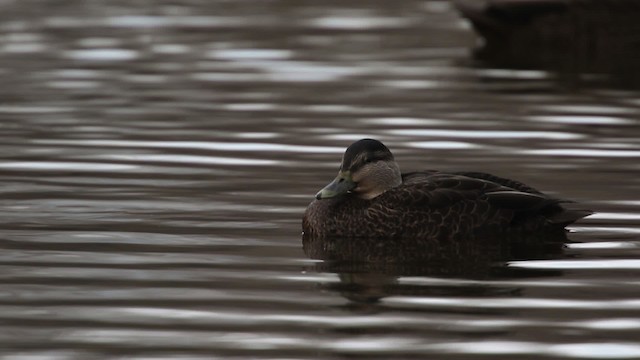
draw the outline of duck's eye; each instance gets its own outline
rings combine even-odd
[[[337,182],[341,183],[344,182],[344,178],[340,178],[341,179]]]

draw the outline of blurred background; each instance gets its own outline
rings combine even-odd
[[[200,1],[196,0],[82,1],[0,0],[0,349],[3,359],[334,359],[607,358],[640,358],[637,336],[640,326],[640,94],[635,83],[638,41],[622,1],[602,1],[596,12],[579,0],[580,8],[558,7],[555,1],[543,1],[545,7],[520,7],[509,1],[451,3],[447,1]],[[304,255],[301,239],[301,216],[316,192],[334,177],[345,147],[364,136],[380,139],[392,150],[403,171],[430,169],[483,171],[517,179],[550,194],[583,203],[597,213],[573,226],[566,253],[559,258],[491,264],[493,271],[462,276],[384,274],[328,268]]]

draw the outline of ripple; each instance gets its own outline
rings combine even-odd
[[[543,344],[532,343],[528,342],[508,341],[497,341],[470,342],[459,342],[440,344],[434,344],[434,348],[447,353],[464,354],[504,355],[509,354],[525,354],[540,353],[544,346]]]
[[[326,105],[309,105],[304,107],[305,111],[313,112],[318,113],[339,113],[352,114],[367,113],[372,110],[371,108],[365,109],[361,107],[352,105],[332,104]]]
[[[411,142],[406,145],[417,148],[426,149],[440,149],[445,150],[460,149],[458,150],[467,149],[471,149],[480,148],[481,146],[477,144],[469,143],[465,142],[447,141],[427,141],[423,142]]]
[[[385,117],[383,118],[376,118],[360,119],[359,122],[370,124],[382,125],[401,126],[409,126],[418,125],[422,126],[437,125],[447,124],[449,122],[447,120],[439,119],[419,118],[401,117]]]
[[[273,143],[253,143],[245,142],[241,143],[227,142],[209,142],[187,141],[140,141],[118,140],[80,140],[34,140],[33,143],[40,144],[97,147],[101,146],[108,147],[125,147],[177,149],[196,149],[203,150],[236,151],[242,152],[249,151],[272,151],[283,152],[306,153],[344,153],[344,148],[340,147],[297,145]]]
[[[579,104],[551,105],[545,104],[543,108],[547,111],[557,112],[574,113],[597,114],[634,114],[638,111],[627,107],[617,106],[595,105]]]
[[[0,53],[28,54],[42,52],[46,51],[48,49],[45,45],[38,43],[15,43],[13,44],[7,44],[1,47],[0,48]]]
[[[408,26],[410,23],[407,18],[397,17],[376,17],[369,15],[371,14],[354,13],[353,16],[341,15],[334,15],[316,18],[309,22],[311,26],[324,29],[341,30],[356,30],[379,29],[388,29]]]
[[[444,352],[456,354],[471,354],[494,355],[519,354],[529,354],[553,356],[559,356],[572,358],[591,359],[632,359],[640,357],[640,345],[629,343],[587,343],[555,344],[514,341],[485,341],[480,342],[476,341],[466,342],[456,342],[433,345],[433,348]]]
[[[323,139],[331,140],[346,141],[351,141],[351,142],[355,141],[359,139],[368,138],[371,136],[368,134],[361,133],[361,134],[346,133],[342,133],[340,134],[335,134],[325,135],[319,136]]]
[[[365,71],[360,68],[352,66],[339,66],[334,64],[305,61],[264,60],[258,59],[238,59],[237,62],[245,66],[254,68],[258,73],[237,72],[233,73],[225,72],[197,72],[190,75],[194,78],[206,81],[263,81],[286,82],[313,82],[336,81],[348,76],[353,76]]]
[[[617,319],[607,319],[587,320],[576,322],[575,321],[575,325],[581,327],[594,329],[615,330],[623,330],[640,329],[640,320],[636,318],[619,318]]]
[[[80,162],[66,162],[44,161],[33,161],[29,162],[27,161],[19,162],[6,162],[0,163],[0,168],[18,170],[30,170],[35,171],[46,170],[65,171],[63,170],[82,171],[106,171],[110,172],[117,171],[135,170],[139,167],[135,165],[115,164],[100,163]]]
[[[280,133],[272,132],[242,132],[244,133],[239,133],[235,135],[235,137],[245,139],[271,139],[279,137],[281,135]]]
[[[100,49],[93,49],[77,50],[67,51],[64,56],[72,60],[85,61],[103,61],[107,62],[114,61],[129,61],[138,58],[139,51],[116,48],[111,48],[109,49],[104,48]]]
[[[164,75],[137,74],[133,75],[134,74],[128,74],[121,77],[122,81],[126,82],[142,84],[159,84],[168,83],[170,78],[168,76]]]
[[[640,243],[634,242],[618,242],[613,241],[609,242],[599,242],[579,243],[575,243],[567,244],[567,248],[578,249],[635,249],[640,248]],[[640,233],[640,229],[636,229],[636,233]],[[628,233],[626,230],[624,233]]]
[[[615,299],[599,301],[593,300],[556,299],[546,298],[504,298],[506,299],[493,298],[489,303],[486,298],[468,298],[464,299],[451,297],[388,297],[383,302],[392,306],[398,305],[434,307],[455,308],[500,309],[560,309],[583,310],[600,310],[604,311],[613,308],[620,310],[640,310],[640,299],[622,300]]]
[[[127,15],[122,16],[110,17],[106,19],[107,25],[114,27],[137,28],[142,28],[165,27],[170,26],[175,24],[177,20],[175,17],[157,16],[128,15]]]
[[[153,52],[160,54],[185,54],[191,51],[191,47],[186,45],[180,44],[154,44],[151,48]]]
[[[50,72],[57,77],[77,79],[88,79],[99,78],[104,76],[103,72],[98,71],[94,70],[82,69],[57,69]]]
[[[628,150],[605,150],[569,148],[571,149],[552,149],[530,150],[521,150],[517,152],[521,154],[532,155],[557,156],[565,156],[588,157],[622,157],[626,158],[633,157],[640,157],[640,151]]]
[[[579,232],[592,232],[608,234],[614,233],[623,234],[640,234],[640,228],[636,227],[632,227],[610,226],[605,227],[589,226],[590,227],[582,226],[571,226],[571,229],[575,230]]]
[[[550,78],[550,74],[548,71],[530,70],[523,70],[501,69],[480,69],[476,72],[483,76],[497,78],[530,79],[528,80],[546,79]]]
[[[509,263],[509,267],[536,269],[561,269],[565,270],[570,269],[576,270],[581,269],[619,269],[640,270],[640,260],[632,259],[607,259],[605,260],[540,260],[514,261]]]
[[[334,81],[342,79],[346,77],[362,74],[372,70],[355,65],[331,62],[309,61],[300,61],[277,59],[271,59],[253,58],[248,55],[244,57],[240,56],[234,58],[234,62],[242,66],[243,70],[247,67],[255,69],[256,74],[247,74],[247,71],[234,73],[224,72],[217,73],[213,72],[199,72],[194,75],[201,77],[205,74],[217,74],[217,76],[230,76],[229,80],[233,80],[232,76],[252,75],[254,80],[255,78],[277,82],[317,82]]]
[[[213,72],[194,72],[189,75],[192,79],[201,81],[220,82],[247,82],[264,81],[268,78],[264,74],[242,73],[235,73]]]
[[[483,286],[498,286],[496,287],[510,286],[518,288],[523,286],[523,281],[518,279],[510,280],[471,280],[462,278],[460,279],[438,278],[422,277],[402,277],[398,280],[398,284],[405,285],[425,287],[431,287],[435,286],[439,287],[458,288],[463,288]],[[594,284],[591,280],[582,281],[574,280],[562,280],[557,278],[548,280],[526,280],[526,287],[531,288],[551,289],[555,288],[559,289],[574,288],[593,289],[600,286]],[[617,281],[612,281],[606,284],[608,286],[629,286],[629,282]]]
[[[551,346],[551,352],[557,355],[563,355],[576,358],[597,359],[635,359],[640,358],[640,345],[628,343],[615,343],[587,343],[565,344],[555,345]]]
[[[525,118],[530,121],[541,122],[547,122],[561,124],[570,124],[593,125],[628,125],[637,123],[636,121],[619,117],[605,116],[572,115],[547,115],[541,116],[529,116]]]
[[[279,164],[281,162],[274,160],[239,158],[230,157],[210,156],[181,155],[169,154],[132,154],[130,155],[110,155],[91,157],[97,159],[118,160],[142,162],[163,162],[189,164],[225,165],[233,165],[237,166],[256,165],[263,166]]]
[[[377,83],[381,86],[402,89],[431,89],[436,88],[440,86],[441,82],[432,80],[384,80]]]
[[[640,220],[640,213],[628,213],[606,212],[598,212],[591,215],[589,219],[608,220]]]
[[[193,348],[230,349],[265,350],[303,349],[309,346],[301,337],[289,334],[269,333],[256,331],[250,332],[234,331],[216,332],[177,330],[152,330],[146,329],[142,330],[116,329],[85,329],[81,330],[72,330],[59,334],[56,338],[62,342],[88,344],[95,346],[100,345],[137,346],[142,344],[153,349],[162,349],[166,347]]]
[[[558,140],[568,140],[584,138],[581,134],[562,132],[530,131],[505,131],[497,130],[493,131],[487,130],[480,130],[476,131],[470,130],[459,130],[453,129],[449,130],[439,129],[395,129],[388,132],[396,135],[411,136],[425,136],[436,137],[459,138],[476,138],[499,139],[527,139],[534,138]]]
[[[116,47],[122,44],[122,39],[103,37],[87,37],[79,40],[79,45],[83,47],[89,48],[108,47]]]
[[[262,61],[254,61],[246,64],[255,67],[267,73],[271,81],[292,82],[315,82],[336,81],[344,78],[348,76],[354,76],[366,72],[366,70],[357,66],[336,65],[335,63],[326,63],[306,61],[275,61],[266,60]]]
[[[250,21],[255,26],[263,23],[257,19],[249,19],[245,17],[221,16],[152,16],[130,15],[119,16],[109,17],[105,19],[106,25],[111,27],[134,28],[148,28],[171,27],[216,27],[241,26],[245,25]]]
[[[268,111],[276,109],[276,105],[271,103],[229,103],[224,106],[225,110],[236,111]]]
[[[74,110],[70,107],[57,106],[16,106],[7,105],[3,106],[0,106],[0,113],[19,114],[44,114],[61,113],[70,112]]]
[[[223,50],[213,50],[207,53],[206,56],[212,58],[222,60],[253,60],[257,59],[272,60],[278,60],[291,58],[293,56],[293,52],[289,50],[273,49],[225,49]]]
[[[59,89],[89,89],[101,87],[101,83],[97,81],[50,81],[45,84],[49,87]]]

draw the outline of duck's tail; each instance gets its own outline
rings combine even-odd
[[[563,227],[567,226],[581,219],[591,215],[595,212],[594,211],[585,209],[573,209],[567,208],[563,206],[562,210],[548,217],[548,220],[550,223],[559,225]]]
[[[555,226],[564,227],[577,221],[594,213],[593,211],[586,209],[580,208],[580,205],[571,201],[549,197],[543,194],[509,190],[494,191],[486,194],[492,204],[500,207],[513,210],[516,214],[513,221],[515,223],[525,222],[532,217],[541,216],[545,218],[547,222]]]

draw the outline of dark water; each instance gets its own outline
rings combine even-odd
[[[5,359],[183,359],[498,358],[541,359],[545,358],[640,359],[640,93],[601,87],[567,88],[547,72],[474,68],[468,56],[476,38],[447,1],[375,2],[197,1],[69,2],[0,1],[0,203],[0,351]],[[316,191],[334,177],[344,147],[363,136],[382,139],[394,152],[402,169],[481,170],[519,179],[548,193],[582,202],[598,213],[572,226],[572,242],[560,258],[496,264],[502,275],[475,277],[419,276],[394,277],[372,273],[333,272],[302,253],[300,218]]]

